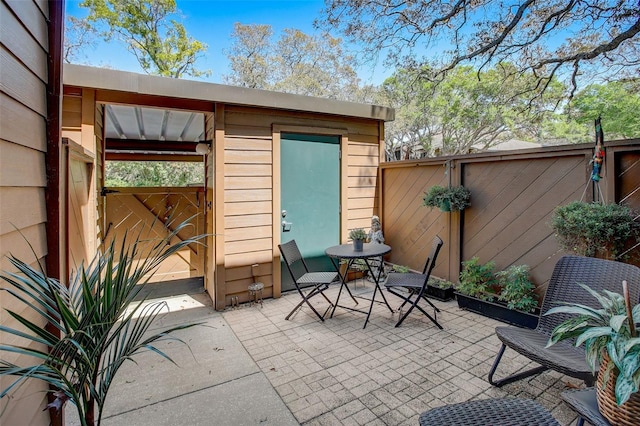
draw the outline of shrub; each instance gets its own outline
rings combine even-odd
[[[576,201],[563,206],[556,207],[552,217],[552,228],[561,247],[565,250],[574,252],[580,255],[594,257],[596,256],[617,259],[620,253],[624,252],[625,244],[633,237],[638,238],[640,225],[634,221],[633,214],[630,208],[616,204],[587,203]]]
[[[459,277],[460,282],[456,290],[463,294],[483,300],[490,301],[494,300],[495,296],[495,292],[494,288],[497,283],[494,274],[495,263],[491,261],[485,264],[481,264],[477,256],[469,260],[462,262],[463,268]]]
[[[505,270],[498,272],[496,275],[500,289],[498,300],[506,302],[508,308],[518,310],[525,312],[532,312],[538,305],[537,296],[534,291],[535,287],[529,278],[529,273],[530,269],[528,265],[512,265]]]

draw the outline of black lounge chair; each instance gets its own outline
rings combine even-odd
[[[496,398],[492,399],[476,400],[438,407],[422,413],[419,419],[420,426],[436,426],[445,425],[468,426],[499,426],[506,425],[511,426],[515,425],[522,426],[556,426],[560,425],[542,405],[532,400],[516,398]]]
[[[324,317],[333,304],[323,292],[327,289],[329,284],[337,280],[338,276],[338,272],[310,272],[294,239],[278,246],[297,290],[303,299],[285,318],[287,320],[299,309],[306,303],[318,317],[322,321],[324,321]],[[308,300],[317,295],[321,295],[330,305],[325,311],[322,316]],[[307,290],[306,294],[303,290]]]
[[[577,256],[564,256],[556,264],[545,295],[537,328],[533,330],[516,327],[502,326],[495,328],[496,335],[503,342],[488,376],[489,383],[498,387],[552,369],[568,376],[583,380],[589,387],[594,384],[595,378],[585,360],[585,348],[574,346],[574,341],[568,340],[559,342],[548,348],[546,346],[553,329],[568,318],[568,314],[543,315],[551,308],[563,302],[576,303],[598,308],[598,302],[577,284],[584,284],[599,292],[605,289],[622,294],[622,281],[627,280],[629,285],[631,300],[638,300],[640,293],[640,268],[629,264],[600,259]],[[541,366],[495,381],[493,376],[507,346],[523,355]]]
[[[398,309],[400,313],[406,304],[410,304],[409,308],[398,320],[395,327],[399,327],[408,315],[416,308],[426,316],[439,328],[443,328],[437,321],[437,312],[441,312],[433,303],[427,299],[426,294],[427,283],[434,267],[436,259],[443,243],[439,236],[435,236],[432,243],[432,248],[423,270],[422,274],[412,273],[389,273],[386,281],[385,286],[389,292],[403,299],[403,303]],[[420,300],[424,300],[434,309],[434,313],[433,317],[417,304]],[[408,293],[399,293],[400,288],[408,289]]]

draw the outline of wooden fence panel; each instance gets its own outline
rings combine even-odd
[[[615,184],[616,202],[626,205],[633,209],[636,214],[636,221],[640,222],[640,146],[635,146],[623,151],[615,152],[615,159],[616,163]],[[635,241],[630,244],[628,248],[628,262],[640,266],[640,241]]]
[[[384,229],[385,243],[390,245],[393,249],[388,260],[394,263],[404,265],[416,270],[422,270],[430,249],[432,240],[435,235],[439,235],[445,242],[445,247],[441,250],[433,275],[445,277],[447,273],[449,260],[447,247],[450,243],[449,238],[448,216],[435,209],[431,209],[422,205],[423,194],[428,188],[434,185],[446,185],[443,165],[440,163],[418,167],[394,168],[383,169],[382,190],[384,197],[381,221]]]
[[[559,248],[550,225],[551,216],[555,207],[576,200],[593,201],[593,187],[590,183],[590,161],[593,155],[593,144],[547,147],[542,149],[477,154],[381,164],[381,219],[386,242],[393,247],[388,261],[421,270],[433,235],[439,234],[445,242],[433,275],[456,282],[461,262],[478,255],[482,262],[494,261],[498,270],[513,265],[526,264],[531,267],[531,275],[539,294],[543,294],[557,259],[565,253]],[[615,200],[630,206],[640,213],[640,140],[610,142],[606,144],[608,164],[600,186],[615,196]],[[425,191],[433,185],[446,185],[459,182],[471,190],[471,206],[461,214],[440,212],[422,206],[422,198]],[[631,251],[632,257],[629,262],[639,264],[640,242],[635,242]]]
[[[532,279],[538,284],[540,292],[543,292],[559,253],[552,231],[549,225],[552,213],[556,206],[581,197],[588,179],[587,169],[589,158],[583,154],[535,159],[530,158],[502,161],[475,162],[463,165],[463,184],[472,192],[471,207],[463,212],[461,253],[461,262],[477,255],[483,263],[492,260],[496,263],[496,269],[500,270],[512,265],[526,264],[530,266]],[[545,251],[536,250],[539,245],[545,246]]]

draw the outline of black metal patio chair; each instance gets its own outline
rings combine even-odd
[[[437,321],[437,313],[441,311],[426,297],[426,290],[428,281],[435,264],[436,259],[443,244],[442,240],[439,236],[435,236],[433,240],[431,250],[426,262],[422,273],[397,273],[393,272],[389,273],[386,281],[385,286],[389,292],[403,299],[403,303],[399,308],[400,316],[395,326],[398,328],[415,307],[426,316],[439,328],[443,328]],[[420,300],[424,300],[434,309],[434,313],[433,317],[418,304]],[[410,304],[409,309],[402,315],[402,309],[406,304]],[[399,289],[406,289],[409,293],[401,293]]]
[[[337,280],[339,276],[337,272],[310,272],[305,262],[294,239],[278,246],[288,270],[293,280],[294,284],[302,299],[295,307],[285,318],[287,320],[299,309],[306,303],[322,322],[324,317],[333,304],[323,292],[327,289],[329,284]],[[322,315],[316,309],[310,302],[311,298],[320,294],[329,304],[329,306]]]
[[[605,289],[622,294],[622,280],[628,280],[631,300],[638,300],[640,293],[640,268],[635,266],[614,261],[578,256],[564,256],[556,264],[547,288],[541,309],[540,318],[535,330],[509,326],[496,327],[495,331],[502,344],[488,376],[489,383],[498,387],[552,369],[568,376],[583,380],[589,387],[594,384],[595,378],[585,360],[585,347],[574,347],[574,340],[561,341],[548,348],[546,346],[552,331],[558,325],[571,316],[566,314],[543,315],[551,308],[561,303],[578,303],[595,308],[599,308],[598,302],[577,284],[583,284],[598,292]],[[496,381],[493,377],[507,346],[511,348],[522,355],[541,365]]]

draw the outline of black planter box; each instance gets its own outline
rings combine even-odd
[[[427,285],[426,292],[427,296],[429,296],[437,300],[444,301],[448,301],[454,299],[454,288],[452,287],[445,289],[429,285]]]
[[[538,323],[539,315],[509,309],[505,306],[497,303],[479,300],[459,293],[455,293],[458,305],[462,309],[468,310],[490,318],[495,319],[510,324],[526,328],[535,329]]]

